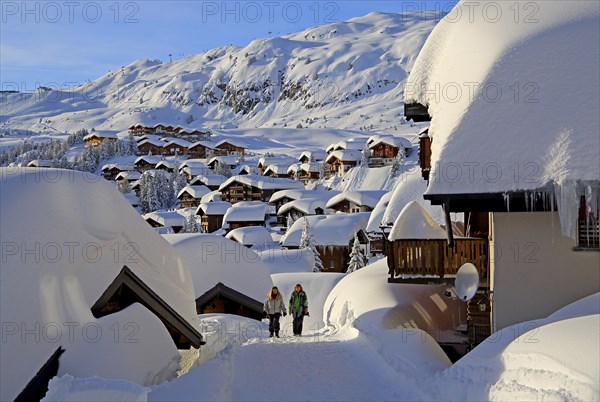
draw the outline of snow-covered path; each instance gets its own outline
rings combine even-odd
[[[238,346],[230,345],[222,351],[215,360],[200,366],[178,379],[156,389],[149,396],[149,400],[271,400],[275,401],[304,400],[422,400],[424,395],[416,393],[414,386],[408,386],[367,343],[358,339],[339,339],[335,336],[305,335],[299,339],[287,336],[279,339],[253,338]]]

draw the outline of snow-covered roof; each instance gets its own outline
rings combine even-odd
[[[210,175],[211,171],[211,169],[207,166],[203,166],[195,165],[193,166],[187,166],[182,169],[182,172],[189,175],[193,177],[196,176],[203,176]]]
[[[311,151],[306,151],[302,152],[298,159],[299,160],[300,160],[306,157],[309,161],[313,161],[317,162],[325,160],[327,156],[327,152],[322,150],[315,150]]]
[[[333,159],[337,159],[343,162],[359,162],[362,158],[362,152],[359,150],[337,150],[330,153],[327,157],[326,162],[331,163]]]
[[[441,206],[433,205],[428,201],[423,198],[423,194],[427,189],[427,182],[421,176],[418,167],[409,167],[408,172],[400,177],[397,181],[392,196],[380,222],[382,226],[392,226],[402,210],[410,201],[415,201],[419,202],[433,219],[440,224],[445,223],[445,218],[443,210]]]
[[[148,144],[153,145],[158,147],[162,147],[165,143],[165,142],[159,139],[146,139],[137,143],[138,147],[143,146],[141,145]]]
[[[161,225],[165,227],[180,227],[184,226],[184,216],[174,211],[157,211],[151,212],[142,216],[146,220],[153,220]]]
[[[257,166],[261,166],[264,167],[268,166],[272,164],[288,164],[290,165],[297,162],[298,161],[294,158],[289,156],[276,156],[272,157],[263,157],[259,158],[257,162]]]
[[[232,205],[231,203],[222,201],[218,201],[206,202],[202,201],[198,207],[196,213],[197,215],[201,215],[214,216],[212,215],[224,216],[228,209],[230,209]]]
[[[283,175],[287,174],[288,170],[291,166],[295,165],[295,163],[273,163],[275,164],[270,164],[264,171],[263,175],[268,175],[269,172],[273,172],[271,173],[278,175]]]
[[[154,166],[164,159],[161,155],[144,155],[139,157],[135,160],[134,165],[138,165],[139,163],[143,161]]]
[[[207,187],[203,185],[189,185],[181,189],[177,196],[178,200],[184,193],[186,193],[190,195],[194,198],[196,199],[200,199],[205,195],[211,192],[211,190]]]
[[[221,195],[222,197],[222,193],[217,190],[210,192],[201,197],[201,202],[217,202],[222,200]]]
[[[225,139],[216,143],[215,148],[217,148],[226,143],[234,146],[237,147],[246,149],[248,146],[246,143],[240,140],[236,139],[235,140],[229,139]]]
[[[216,144],[212,142],[208,141],[198,141],[193,143],[189,146],[189,150],[190,149],[197,147],[203,147],[209,149],[214,149],[216,146]]]
[[[394,192],[389,191],[382,196],[375,207],[371,213],[366,229],[367,233],[381,232],[380,225],[381,227],[382,219],[388,206]]]
[[[362,150],[369,139],[365,137],[357,137],[355,138],[351,138],[347,140],[341,141],[333,145],[332,150]]]
[[[320,172],[321,169],[323,165],[322,162],[307,162],[309,163],[304,163],[299,166],[300,171],[306,172],[309,173]]]
[[[428,38],[413,67],[406,86],[405,103],[418,102],[428,106],[432,119],[429,131],[432,143],[430,184],[426,194],[497,193],[539,189],[552,182],[562,185],[573,181],[600,181],[600,116],[599,112],[600,59],[600,9],[597,2],[579,1],[554,1],[540,3],[535,12],[535,23],[514,22],[512,3],[500,2],[495,4],[499,17],[492,21],[482,12],[471,18],[441,19]],[[434,88],[450,87],[460,90],[458,96],[440,96]],[[468,13],[470,3],[461,1],[456,7],[461,13]],[[578,201],[571,212],[576,216]]]
[[[415,201],[411,201],[404,207],[395,222],[388,237],[390,241],[408,239],[447,239],[446,231],[440,227],[420,204]]]
[[[36,159],[31,161],[27,164],[27,167],[50,167],[52,166],[52,162],[53,161],[49,160]]]
[[[207,166],[207,165],[204,159],[187,159],[183,161],[182,161],[178,168],[180,170],[181,170],[186,167],[200,167]]]
[[[162,138],[162,136],[154,134],[146,134],[135,138],[138,143],[138,145],[145,140],[149,140],[158,141]]]
[[[62,336],[55,336],[56,332],[35,339],[33,335],[24,342],[20,335],[5,337],[0,345],[0,400],[13,400],[60,345],[66,350],[60,359],[58,375],[68,373],[75,375],[128,379],[149,385],[153,379],[147,378],[148,369],[157,372],[170,364],[170,360],[177,352],[173,343],[169,347],[175,352],[165,358],[161,339],[169,334],[157,317],[137,304],[119,312],[97,319],[92,314],[91,309],[125,266],[154,293],[194,327],[198,326],[194,300],[194,290],[190,274],[176,252],[140,218],[127,201],[109,182],[78,171],[51,169],[52,180],[40,180],[40,169],[1,169],[0,214],[0,234],[2,241],[22,245],[42,245],[38,254],[22,258],[19,250],[14,254],[4,254],[0,270],[0,311],[3,323],[15,322],[30,328],[46,328],[62,330]],[[80,334],[83,325],[94,326],[108,335],[115,322],[121,323],[130,321],[139,326],[138,345],[150,343],[162,360],[161,365],[152,364],[143,356],[136,356],[143,351],[135,345],[116,344],[111,337],[102,337],[94,343],[82,336],[69,337],[64,323],[79,323],[79,327],[70,327]],[[129,361],[139,357],[147,366],[135,368]],[[113,358],[101,359],[105,356],[119,356],[126,361],[116,364]]]
[[[303,189],[291,189],[281,190],[274,193],[269,200],[269,203],[275,203],[280,200],[284,198],[288,198],[294,200],[305,198],[321,198],[327,200],[333,196],[339,193],[339,191],[333,190],[328,190],[321,187],[315,190]]]
[[[117,174],[116,179],[117,180],[123,180],[134,181],[140,179],[142,175],[140,172],[133,170],[129,171],[122,171]]]
[[[405,149],[412,149],[413,147],[412,143],[407,139],[403,137],[385,136],[380,136],[379,138],[375,139],[370,143],[369,148],[373,148],[382,143],[396,147],[402,147]]]
[[[254,299],[263,302],[267,292],[273,285],[268,269],[257,254],[250,249],[236,242],[221,236],[210,234],[175,234],[163,236],[176,250],[182,257],[186,266],[191,274],[197,298],[201,296],[219,283],[223,284]]]
[[[182,147],[189,148],[192,144],[192,143],[183,139],[179,138],[167,138],[165,143],[164,143],[163,147],[167,147],[174,144]]]
[[[261,170],[257,167],[246,164],[239,167],[239,174],[243,173],[241,172],[246,172],[246,174],[260,174]]]
[[[84,137],[83,140],[85,141],[93,138],[108,139],[118,139],[117,135],[113,133],[103,132],[102,133],[98,132],[92,132]]]
[[[228,209],[223,219],[223,228],[228,228],[230,222],[264,222],[269,211],[268,205],[266,203],[258,201],[246,201],[242,202],[238,202]]]
[[[226,238],[236,241],[241,244],[245,246],[264,246],[273,243],[273,240],[268,230],[263,226],[254,226],[248,227],[238,228],[231,231],[226,235]]]
[[[226,177],[222,175],[198,175],[192,180],[191,184],[193,185],[198,184],[202,184],[208,186],[219,186],[228,179]]]
[[[357,190],[355,191],[346,191],[336,195],[330,198],[326,205],[329,208],[333,208],[337,204],[344,201],[348,201],[359,206],[363,206],[371,208],[375,208],[375,207],[383,195],[387,192],[383,190]]]
[[[348,245],[356,232],[360,230],[365,230],[370,214],[368,211],[363,213],[324,215],[313,215],[297,220],[281,239],[281,246],[288,247],[298,246],[300,243],[304,218],[308,220],[309,230],[317,245]]]
[[[240,175],[231,177],[222,184],[219,189],[222,190],[232,183],[237,182],[246,185],[255,187],[264,190],[287,189],[304,189],[304,185],[302,182],[286,178],[268,177],[250,174],[248,175]]]
[[[316,214],[316,209],[318,208],[322,209],[325,213],[334,212],[326,207],[327,202],[327,198],[303,198],[291,201],[285,204],[280,207],[277,213],[279,215],[286,215],[289,211],[294,209],[308,215],[312,215]]]
[[[110,163],[102,166],[101,171],[105,171],[113,169],[117,169],[121,171],[131,171],[135,169],[134,166],[128,164],[120,163]]]
[[[163,160],[156,164],[155,168],[158,169],[161,167],[164,167],[168,169],[174,169],[179,165],[179,161],[177,160]]]
[[[222,155],[218,156],[215,156],[208,160],[207,165],[211,165],[216,162],[220,164],[226,164],[224,165],[234,166],[238,164],[240,160],[238,156],[232,155]]]

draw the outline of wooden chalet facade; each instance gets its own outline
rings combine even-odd
[[[108,142],[116,143],[118,139],[116,135],[112,134],[103,134],[96,132],[92,132],[84,137],[84,143],[86,147],[91,146],[96,147],[103,143]]]
[[[148,140],[144,140],[138,144],[137,149],[138,147],[138,155],[162,155],[164,151],[164,141]]]
[[[213,148],[204,142],[196,142],[189,146],[187,150],[187,154],[189,158],[198,159],[205,159],[213,156]]]
[[[300,186],[290,184],[295,183],[300,184],[303,189],[303,185],[300,182],[283,179],[280,185],[277,185],[277,178],[267,179],[264,178],[260,179],[260,176],[250,175],[244,176],[238,176],[231,178],[222,185],[219,190],[222,194],[222,200],[227,201],[233,204],[243,201],[259,201],[268,202],[271,197],[275,192],[286,189],[300,188]],[[248,178],[244,181],[242,178]]]
[[[249,318],[261,321],[262,319],[263,303],[247,296],[233,289],[228,287],[221,283],[219,283],[210,290],[196,299],[196,310],[198,314],[231,314]]]
[[[216,144],[213,152],[215,156],[222,156],[226,155],[243,156],[245,153],[245,148],[242,146],[226,140],[223,140]]]
[[[182,142],[174,141],[169,141],[164,144],[162,153],[165,155],[169,156],[178,155],[187,155],[188,151],[188,145]]]
[[[111,164],[105,165],[102,169],[102,173],[103,177],[107,180],[115,180],[118,175],[122,172],[134,170],[134,166],[118,164]]]
[[[186,140],[191,142],[202,141],[210,141],[212,134],[210,131],[204,131],[193,129],[188,129],[177,127],[174,131],[174,135],[178,137]]]

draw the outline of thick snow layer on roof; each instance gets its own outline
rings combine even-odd
[[[337,204],[344,201],[348,201],[355,204],[359,206],[363,206],[373,208],[377,205],[382,196],[386,194],[386,191],[380,190],[359,190],[355,191],[346,191],[332,197],[327,203],[327,207],[331,208]]]
[[[191,273],[197,298],[201,296],[216,285],[221,283],[254,299],[263,302],[268,291],[273,286],[267,267],[258,255],[250,249],[236,242],[221,236],[206,234],[175,234],[164,236],[167,241],[173,245],[176,250],[182,257],[187,268]]]
[[[474,12],[471,18],[465,18],[472,4],[460,2],[453,11],[436,26],[424,46],[410,74],[405,93],[406,103],[416,101],[429,106],[429,112],[432,118],[429,134],[432,139],[431,181],[427,194],[487,193],[538,189],[553,181],[561,185],[571,181],[600,181],[600,113],[600,62],[600,6],[598,2],[582,1],[548,1],[537,3],[532,19],[514,17],[513,3],[503,2],[493,3],[497,17],[491,20],[485,12]],[[456,18],[461,11],[463,18]]]
[[[257,166],[261,166],[265,167],[270,165],[273,164],[287,164],[285,163],[291,164],[295,163],[298,161],[294,158],[289,156],[275,156],[271,157],[263,157],[259,158],[257,162]]]
[[[347,140],[341,141],[334,145],[333,149],[338,150],[362,150],[369,139],[366,137],[357,137],[355,138],[351,138]]]
[[[265,250],[256,252],[267,266],[271,275],[279,273],[306,272],[313,272],[315,260],[314,255],[309,249],[286,249],[270,248]]]
[[[302,182],[286,178],[282,178],[268,177],[250,174],[248,175],[242,175],[234,176],[225,181],[220,187],[220,190],[227,187],[232,183],[237,182],[246,185],[253,186],[262,190],[289,189],[304,189],[304,185]]]
[[[298,169],[301,171],[309,173],[320,172],[322,167],[323,167],[323,163],[321,162],[307,162],[309,163],[304,163],[299,165]]]
[[[217,163],[232,166],[238,165],[240,161],[240,157],[233,155],[221,155],[219,156],[215,156],[208,160],[207,164],[210,165]]]
[[[203,159],[189,159],[182,161],[178,168],[180,170],[181,170],[186,167],[203,167],[207,166],[205,160]]]
[[[196,213],[198,215],[204,214],[208,216],[218,215],[219,216],[224,216],[227,210],[231,208],[232,204],[228,202],[221,201],[203,202],[199,206]]]
[[[307,216],[310,234],[312,235],[317,245],[348,245],[356,232],[360,230],[365,230],[369,218],[370,212],[363,213]],[[281,239],[282,246],[287,247],[299,246],[300,242],[304,218],[297,220]]]
[[[203,196],[202,195],[201,201],[202,203],[213,202],[219,202],[222,200],[221,195],[222,197],[222,193],[217,190],[208,193]]]
[[[231,231],[226,235],[226,238],[236,241],[241,244],[245,246],[255,246],[258,248],[265,247],[265,246],[273,243],[273,240],[268,230],[263,226],[254,226],[250,227],[237,228]]]
[[[359,162],[362,158],[362,152],[359,150],[355,150],[352,149],[348,150],[337,150],[330,153],[326,158],[326,162],[331,163],[333,159],[337,159],[343,162]]]
[[[291,189],[281,190],[274,193],[269,200],[269,203],[274,203],[284,198],[288,198],[294,200],[305,198],[322,198],[326,200],[335,195],[339,193],[338,191],[328,190],[322,187],[313,190],[309,189]]]
[[[211,173],[211,169],[209,167],[205,166],[200,166],[196,165],[191,167],[189,166],[185,167],[182,169],[182,173],[187,174],[194,177],[195,176],[203,176],[208,175]]]
[[[404,207],[395,222],[388,237],[391,241],[395,240],[414,239],[447,239],[446,231],[440,227],[420,204],[415,201],[411,201]]]
[[[309,161],[324,161],[328,155],[326,151],[322,150],[315,150],[311,151],[306,151],[302,152],[298,159],[299,160],[305,157],[309,159]]]
[[[248,146],[246,143],[238,139],[225,139],[216,143],[215,147],[218,147],[226,143],[234,146],[246,149]]]
[[[0,171],[2,186],[0,193],[0,231],[3,245],[12,244],[14,248],[9,250],[4,247],[0,275],[0,308],[3,322],[24,323],[28,328],[72,322],[79,324],[74,342],[69,342],[68,328],[61,327],[62,335],[59,340],[41,337],[40,341],[23,342],[20,335],[8,338],[0,344],[0,391],[2,400],[13,399],[60,345],[67,349],[61,360],[59,374],[67,372],[77,375],[76,371],[61,361],[80,362],[95,368],[97,374],[107,377],[122,375],[116,355],[111,361],[92,358],[94,346],[81,337],[81,328],[87,323],[100,325],[110,334],[108,327],[113,320],[107,315],[102,322],[91,315],[91,308],[121,271],[125,265],[155,293],[193,326],[196,322],[193,286],[188,272],[176,252],[138,216],[126,200],[110,183],[99,177],[75,171],[52,169],[2,169]],[[123,378],[139,378],[146,375],[149,368],[122,363],[133,371]],[[145,331],[139,331],[140,347],[162,348],[158,343],[151,347]],[[132,317],[124,310],[118,321],[123,325]],[[117,353],[124,352],[111,342]],[[97,346],[107,353],[103,346]]]
[[[152,140],[161,141],[162,136],[161,135],[151,134],[146,134],[141,136],[135,137],[135,139],[138,143],[138,144],[145,140]]]
[[[182,226],[184,225],[184,216],[174,211],[157,211],[151,212],[143,215],[143,219],[147,220],[151,219],[165,227]]]
[[[366,229],[367,233],[381,232],[380,226],[382,225],[382,219],[388,206],[394,192],[390,191],[382,196],[373,210],[370,216]]]
[[[124,402],[128,401],[143,402],[147,401],[148,394],[151,389],[128,381],[122,380],[110,380],[98,377],[88,378],[74,378],[72,375],[66,374],[60,377],[55,377],[51,379],[48,385],[48,391],[41,402],[68,401],[115,401]]]
[[[105,132],[100,133],[98,132],[92,132],[84,137],[83,139],[84,141],[89,139],[96,138],[116,139],[118,139],[117,135],[113,133]]]
[[[119,173],[116,177],[116,180],[123,180],[134,181],[140,179],[142,175],[140,172],[133,170],[129,171],[123,171]]]
[[[49,160],[36,159],[31,161],[27,164],[27,167],[50,167],[52,166],[52,162],[53,161]]]
[[[165,143],[166,142],[159,139],[146,139],[137,143],[138,147],[143,146],[141,145],[148,144],[153,145],[158,147],[162,147]]]
[[[216,175],[211,174],[207,175],[200,175],[195,177],[190,184],[194,185],[201,184],[208,186],[215,186],[220,185],[227,180],[227,177],[226,177],[222,175]]]
[[[187,148],[189,148],[192,144],[192,143],[186,140],[179,138],[167,138],[165,143],[164,143],[163,147],[167,147],[174,144],[180,146]]]
[[[301,198],[303,199],[294,200],[287,203],[281,206],[277,212],[278,215],[285,215],[290,211],[295,209],[305,214],[310,215],[315,215],[317,207],[323,209],[323,213],[333,213],[333,211],[326,207],[327,202],[327,198]]]
[[[266,175],[270,172],[271,172],[278,175],[282,175],[287,174],[288,170],[291,166],[296,165],[296,163],[273,163],[275,164],[271,164],[264,170],[264,175]]]
[[[214,149],[216,146],[216,144],[212,142],[208,141],[196,141],[189,146],[189,149],[197,147],[202,147],[210,149]]]
[[[184,193],[188,193],[189,194],[194,198],[196,199],[200,199],[205,195],[211,192],[211,190],[207,187],[203,185],[196,185],[192,186],[187,186],[181,189],[176,198],[180,198]]]
[[[238,202],[228,209],[223,219],[223,228],[228,228],[230,222],[261,222],[265,221],[266,216],[269,211],[269,207],[266,203],[259,201],[246,201],[242,202]]]
[[[123,171],[131,171],[135,169],[135,167],[131,165],[127,164],[119,163],[110,163],[102,166],[101,171],[110,170],[114,168]]]
[[[152,165],[156,165],[157,164],[163,160],[163,157],[160,155],[143,155],[145,156],[141,156],[136,159],[134,164],[136,165],[142,161],[144,161]]]
[[[411,201],[417,201],[439,225],[445,222],[443,210],[440,206],[434,206],[428,201],[424,200],[423,194],[427,189],[427,182],[422,178],[418,167],[414,166],[407,172],[402,174],[398,179],[388,206],[386,209],[381,221],[382,226],[392,226],[403,208]]]

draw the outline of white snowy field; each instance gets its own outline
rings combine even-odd
[[[147,388],[123,381],[94,379],[77,379],[67,376],[53,380],[46,400],[96,400],[100,396],[107,400],[137,400],[141,401],[254,400],[292,401],[297,400],[456,400],[536,400],[591,401],[600,399],[600,371],[597,357],[600,352],[600,294],[595,294],[564,308],[547,318],[510,327],[498,332],[453,365],[430,335],[433,329],[423,331],[408,325],[412,319],[425,328],[427,319],[452,306],[435,297],[442,290],[435,286],[387,284],[385,259],[342,278],[327,278],[320,288],[306,276],[311,273],[273,275],[273,279],[287,296],[289,284],[296,281],[303,282],[308,292],[311,315],[324,318],[325,328],[306,328],[301,338],[290,336],[289,317],[282,319],[282,338],[269,339],[266,323],[228,315],[200,315],[202,331],[207,341],[202,350],[199,365],[175,380]]]

